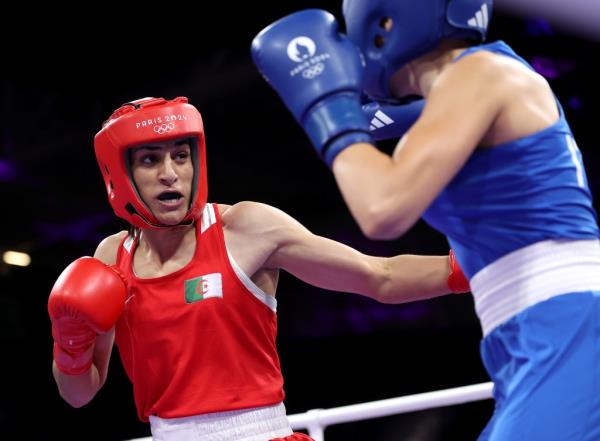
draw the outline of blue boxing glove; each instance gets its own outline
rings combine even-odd
[[[338,153],[350,145],[359,142],[374,143],[369,130],[369,123],[362,111],[360,102],[364,66],[359,50],[343,35],[338,32],[338,25],[333,15],[324,10],[308,9],[284,17],[261,31],[253,40],[251,51],[254,62],[267,81],[278,93],[290,111],[304,129],[319,155],[330,167]]]
[[[403,104],[391,104],[375,102],[369,102],[363,105],[362,108],[365,116],[370,123],[370,131],[375,140],[385,140],[395,138],[400,138],[407,132],[420,116],[425,103],[425,99],[419,99]]]

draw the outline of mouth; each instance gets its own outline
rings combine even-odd
[[[170,207],[177,207],[183,202],[184,198],[183,194],[177,191],[167,191],[160,193],[157,197],[161,204]]]

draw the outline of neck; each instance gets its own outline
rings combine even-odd
[[[464,42],[453,40],[442,40],[437,48],[420,57],[406,65],[399,73],[399,81],[404,84],[408,83],[409,93],[425,97],[426,98],[429,94],[434,83],[444,70],[448,66],[452,63],[454,59],[466,49]]]
[[[146,254],[157,260],[160,264],[170,260],[180,252],[183,251],[190,240],[195,246],[195,224],[184,226],[177,226],[169,228],[156,229],[142,229],[140,234],[139,243],[139,248]]]

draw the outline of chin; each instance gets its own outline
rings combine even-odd
[[[168,215],[157,217],[157,219],[162,225],[169,226],[176,226],[180,224],[184,219],[185,218],[185,214],[170,214],[172,215]]]

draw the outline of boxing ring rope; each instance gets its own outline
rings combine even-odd
[[[316,441],[324,441],[324,431],[326,427],[331,425],[370,419],[438,407],[460,404],[492,398],[493,383],[489,382],[466,386],[405,396],[357,404],[327,409],[312,409],[304,413],[289,415],[288,419],[292,428],[296,430],[307,429],[310,436]],[[152,441],[151,437],[140,438],[130,441]]]

